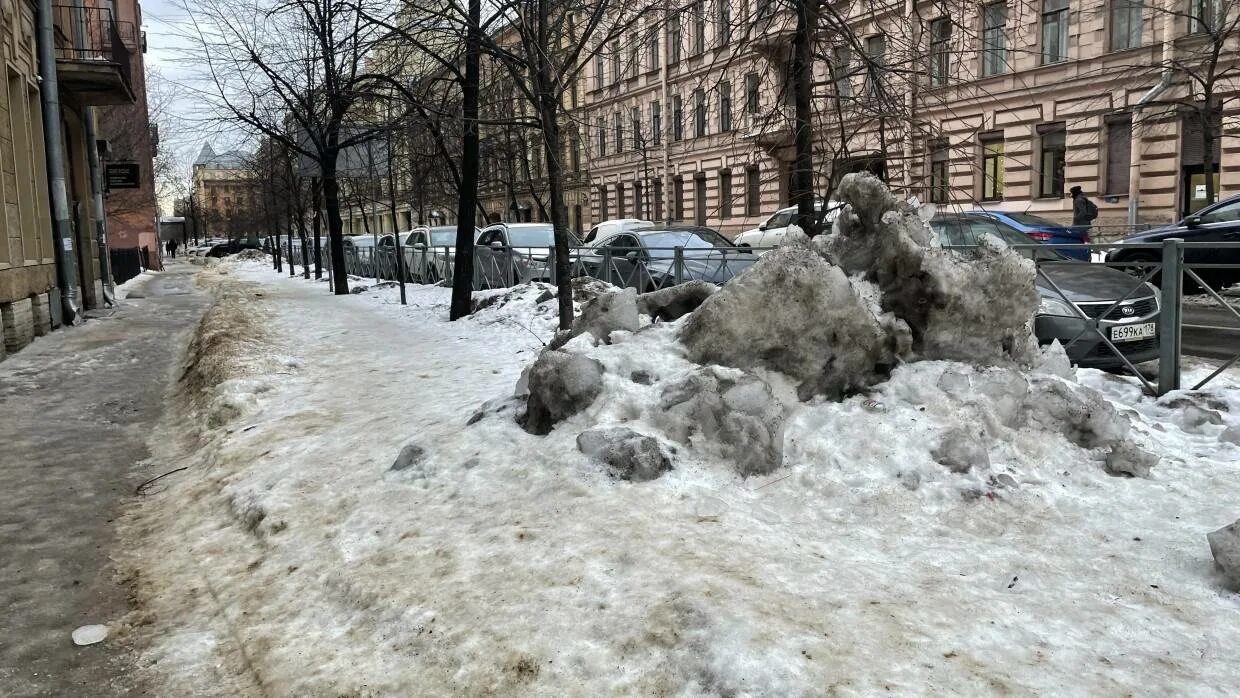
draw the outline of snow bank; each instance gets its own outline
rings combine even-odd
[[[137,635],[152,693],[208,695],[911,695],[931,693],[1046,695],[1230,695],[1240,678],[1231,650],[1240,640],[1240,597],[1227,593],[1204,538],[1240,513],[1240,448],[1219,438],[1240,423],[1240,380],[1233,371],[1205,390],[1148,399],[1133,380],[1081,369],[1071,376],[941,360],[900,363],[885,381],[838,401],[796,399],[797,382],[765,369],[701,366],[677,339],[687,319],[612,335],[610,345],[579,336],[563,348],[601,363],[603,394],[544,436],[529,435],[514,422],[507,393],[542,345],[520,326],[483,319],[448,323],[446,289],[410,289],[410,306],[395,305],[389,290],[335,299],[318,285],[239,267],[236,276],[265,282],[264,296],[226,295],[262,310],[265,346],[219,345],[249,355],[283,356],[242,377],[269,381],[242,417],[197,433],[198,448],[184,448],[177,435],[200,420],[176,421],[153,442],[157,472],[189,466],[127,524],[140,616],[117,632]],[[710,419],[671,414],[661,407],[670,387],[706,379],[707,371],[720,388],[689,394],[709,415],[730,391],[734,412],[782,415],[782,467],[769,475],[740,475],[734,450],[703,431]],[[651,438],[671,465],[651,482],[619,478],[605,451],[581,452],[579,433],[614,428]],[[1104,462],[1115,438],[1160,455],[1148,478],[1114,478]],[[935,458],[945,439],[967,436],[986,449],[988,461],[957,473]],[[501,393],[506,396],[464,427],[477,405]],[[1188,419],[1179,419],[1188,404],[1217,415]],[[407,468],[393,470],[394,459],[412,442]]]

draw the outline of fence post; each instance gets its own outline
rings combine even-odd
[[[603,273],[602,280],[607,283],[611,284],[611,279],[612,251],[610,247],[605,247],[603,250]]]
[[[674,249],[674,285],[681,285],[684,281],[683,250],[683,246],[676,246]]]
[[[1181,308],[1183,284],[1183,253],[1181,245],[1183,240],[1179,238],[1169,238],[1162,242],[1161,294],[1162,305],[1159,321],[1159,369],[1158,392],[1160,396],[1170,391],[1179,389],[1181,376]]]

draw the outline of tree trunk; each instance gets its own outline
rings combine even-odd
[[[324,156],[319,163],[322,174],[323,194],[328,224],[329,246],[329,254],[332,261],[331,274],[335,295],[349,295],[347,275],[344,265],[342,222],[340,214],[339,184],[336,175],[336,156],[333,152],[330,157]]]
[[[312,221],[313,225],[312,229],[314,238],[313,244],[314,264],[314,275],[316,280],[322,279],[321,234],[321,223],[322,203],[320,178],[316,177],[312,179],[312,204],[314,208]]]
[[[564,199],[563,164],[561,160],[560,133],[558,122],[559,99],[552,86],[551,68],[545,51],[538,51],[533,83],[538,100],[539,118],[543,140],[551,220],[554,230],[555,258],[555,277],[560,331],[571,329],[574,318],[571,278],[571,265],[569,244],[567,207]],[[548,35],[549,9],[549,0],[537,0],[537,15],[538,47],[551,46]]]
[[[813,44],[816,34],[818,0],[797,0],[797,26],[793,39],[792,74],[795,114],[795,151],[791,187],[791,200],[797,207],[797,222],[812,237],[817,231],[814,202],[812,159],[812,132]]]
[[[1216,136],[1214,128],[1214,119],[1216,111],[1209,94],[1207,95],[1204,108],[1200,113],[1202,124],[1203,166],[1206,191],[1206,205],[1214,204],[1216,196],[1214,174],[1215,163],[1214,158],[1214,145],[1216,141]]]
[[[458,201],[458,221],[450,315],[451,321],[471,314],[473,275],[475,212],[477,204],[477,183],[479,171],[479,139],[478,124],[480,30],[481,0],[468,0],[468,27],[465,56],[465,79],[463,87],[463,118],[464,124],[461,178]]]

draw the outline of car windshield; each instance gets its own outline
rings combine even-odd
[[[554,228],[550,225],[544,226],[514,227],[508,228],[508,236],[510,244],[514,247],[548,247],[554,244]]]
[[[1013,220],[1023,225],[1032,226],[1057,228],[1064,227],[1062,224],[1034,215],[1026,213],[1005,213],[1004,215]]]
[[[731,243],[713,231],[702,229],[689,231],[661,231],[641,234],[642,240],[652,258],[670,259],[675,257],[675,248],[680,247],[690,250],[704,250],[721,247],[731,247]],[[700,252],[690,256],[702,256]]]
[[[455,246],[457,230],[453,227],[438,227],[430,229],[430,243],[432,247],[436,247]]]
[[[1038,243],[1019,231],[996,221],[979,217],[952,219],[933,219],[930,224],[945,246],[972,246],[978,244],[978,236],[989,233],[1009,245],[1037,245]],[[1021,247],[1017,251],[1024,256],[1047,260],[1060,260],[1067,258],[1052,248],[1038,247]]]

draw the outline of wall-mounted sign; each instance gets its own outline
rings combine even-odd
[[[106,189],[110,190],[119,189],[136,189],[141,187],[139,176],[139,163],[107,163],[105,167],[105,175]]]

